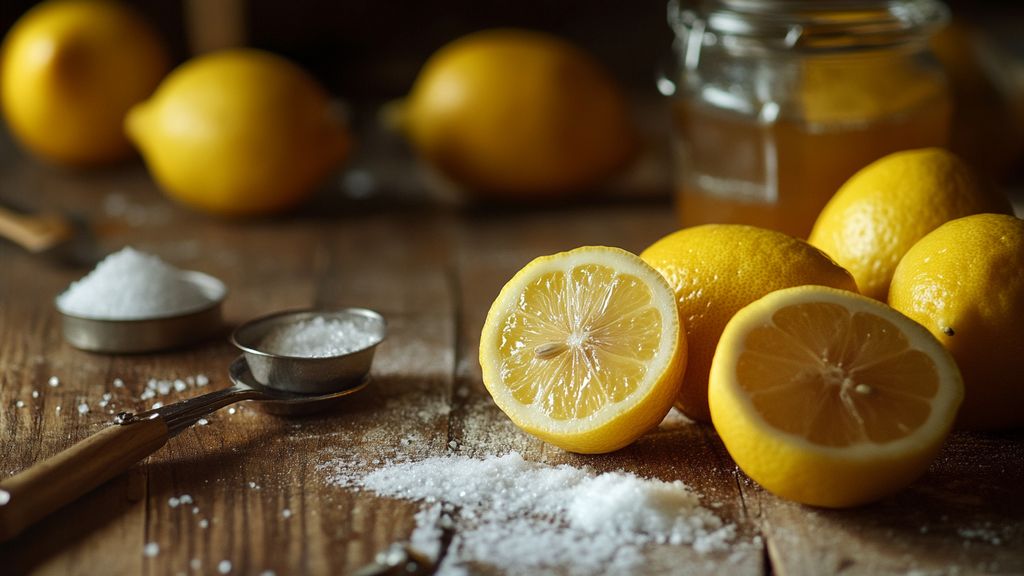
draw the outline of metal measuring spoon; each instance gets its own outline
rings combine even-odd
[[[31,467],[0,483],[0,541],[8,540],[32,524],[128,469],[132,465],[162,447],[167,441],[218,409],[243,400],[257,400],[266,412],[285,415],[304,414],[331,408],[341,399],[364,388],[369,382],[368,373],[375,348],[386,337],[386,323],[379,314],[365,309],[344,309],[330,312],[303,311],[276,314],[246,323],[235,330],[231,340],[245,353],[231,364],[228,372],[233,386],[136,414],[124,412],[117,415],[112,425],[54,456]],[[249,340],[283,323],[296,322],[310,314],[343,317],[354,314],[369,320],[367,325],[375,330],[370,345],[348,354],[323,358],[302,358],[281,356],[259,350],[258,341]],[[315,376],[319,394],[306,394],[290,390],[304,387],[295,381],[261,380],[260,373],[264,376],[300,378]],[[256,353],[266,371],[254,371],[247,358]],[[243,342],[257,347],[243,346]]]

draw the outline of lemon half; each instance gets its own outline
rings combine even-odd
[[[496,403],[519,428],[563,449],[584,453],[608,452],[623,447],[659,423],[671,407],[678,390],[686,360],[686,345],[672,290],[659,273],[630,252],[611,247],[586,247],[535,259],[515,275],[500,292],[489,312],[481,334],[480,359],[484,383]]]
[[[778,290],[741,309],[726,326],[711,366],[709,402],[713,423],[731,456],[745,473],[775,495],[807,504],[828,507],[846,507],[870,502],[902,489],[925,471],[951,429],[963,395],[962,381],[952,356],[925,328],[889,307],[865,296],[817,285]]]

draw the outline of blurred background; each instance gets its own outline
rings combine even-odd
[[[645,141],[664,143],[664,150],[647,145],[648,161],[632,166],[632,173],[640,172],[637,196],[670,195],[672,187],[668,143],[671,124],[667,101],[657,93],[655,79],[670,59],[673,32],[666,23],[666,3],[659,0],[629,2],[569,0],[551,1],[533,0],[478,2],[467,0],[445,0],[438,2],[381,3],[369,0],[294,0],[286,2],[266,0],[155,0],[130,3],[158,29],[170,48],[175,65],[194,55],[228,46],[245,45],[283,54],[313,74],[331,93],[347,102],[357,146],[351,167],[357,167],[377,138],[377,112],[383,103],[408,93],[422,65],[435,50],[469,32],[496,27],[517,27],[551,32],[581,46],[607,67],[626,92]],[[1007,109],[1024,117],[1024,9],[1024,3],[948,1],[947,2],[953,12],[955,33],[938,40],[937,52],[964,56],[947,58],[956,69],[947,71],[954,84],[959,128],[954,128],[952,149],[962,154],[1004,134]],[[4,33],[35,1],[5,0],[0,6],[0,30]],[[992,177],[1004,186],[1019,187],[1024,175],[1019,153],[1010,166],[1001,166]],[[1011,144],[995,142],[993,147],[1024,146],[1019,137],[1009,136]]]

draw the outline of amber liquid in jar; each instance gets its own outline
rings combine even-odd
[[[844,182],[862,167],[892,152],[947,144],[950,106],[946,97],[936,96],[914,108],[886,117],[857,122],[817,125],[801,121],[781,120],[763,126],[727,111],[690,101],[677,102],[675,112],[676,129],[686,141],[688,159],[677,186],[676,208],[682,224],[686,226],[708,223],[742,223],[774,229],[802,238],[807,237],[819,212]]]

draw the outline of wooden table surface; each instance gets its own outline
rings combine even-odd
[[[620,181],[616,198],[567,206],[497,211],[433,201],[408,157],[379,142],[357,157],[345,180],[298,214],[256,222],[222,221],[184,210],[164,199],[139,164],[90,173],[66,172],[32,162],[4,140],[0,147],[0,200],[34,209],[60,209],[86,217],[105,252],[129,245],[160,255],[177,266],[215,274],[230,286],[224,314],[231,325],[276,310],[300,307],[367,306],[385,314],[391,335],[379,350],[371,386],[330,414],[284,420],[243,404],[181,434],[144,462],[0,547],[0,573],[117,574],[213,574],[224,559],[236,574],[343,574],[363,565],[391,542],[409,538],[419,505],[331,485],[326,467],[340,457],[366,465],[397,454],[415,459],[448,454],[453,439],[460,455],[479,456],[517,451],[530,460],[626,471],[688,484],[724,519],[739,527],[733,548],[702,555],[687,547],[662,545],[645,548],[644,574],[1022,574],[1024,565],[1024,433],[956,433],[926,475],[907,490],[874,505],[844,512],[815,509],[783,501],[763,491],[734,466],[711,427],[672,418],[630,447],[606,456],[568,455],[518,431],[494,406],[482,386],[476,351],[484,313],[503,282],[533,257],[586,244],[607,244],[638,251],[675,228],[668,198],[628,198],[643,187]],[[12,475],[108,425],[114,410],[147,408],[154,400],[139,400],[149,378],[188,380],[187,389],[155,399],[167,402],[227,384],[226,369],[237,354],[224,337],[186,350],[129,357],[80,352],[63,342],[52,298],[86,270],[31,256],[8,242],[0,242],[0,477]],[[208,376],[210,389],[190,384],[200,374]],[[188,494],[193,503],[171,507],[172,499]],[[475,566],[473,572],[501,573],[500,567]],[[143,554],[147,542],[160,546],[157,555]],[[99,407],[104,392],[112,394],[106,407]]]

